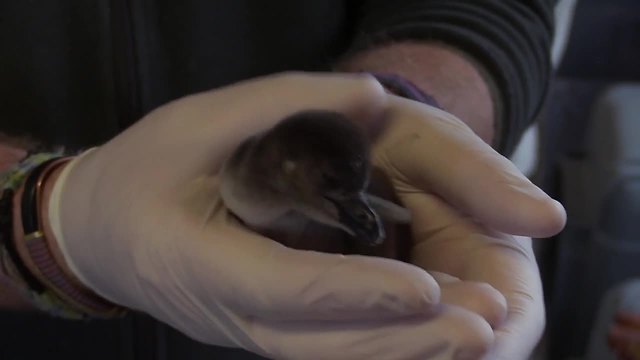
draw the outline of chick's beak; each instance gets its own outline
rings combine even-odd
[[[370,245],[378,245],[384,240],[385,236],[384,228],[380,219],[376,212],[372,209],[363,193],[360,193],[346,197],[338,196],[327,196],[327,199],[335,205],[338,211],[338,221],[345,227],[350,230],[351,235],[365,242]]]

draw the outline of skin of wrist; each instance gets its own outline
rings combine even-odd
[[[434,97],[444,109],[462,120],[479,136],[486,142],[490,144],[494,143],[497,113],[494,99],[495,95],[490,84],[481,68],[460,51],[442,44],[419,42],[403,42],[384,45],[360,52],[342,60],[337,64],[336,69],[340,71],[359,72],[363,71],[370,72],[393,73],[401,76],[409,80],[428,94]]]

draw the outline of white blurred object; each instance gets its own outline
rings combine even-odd
[[[559,0],[555,9],[555,27],[554,40],[552,46],[552,51],[551,58],[554,69],[557,69],[564,55],[568,42],[574,16],[575,10],[578,0]]]
[[[517,166],[520,171],[528,177],[530,177],[535,173],[538,164],[539,142],[539,126],[535,123],[526,130],[516,148],[510,158],[511,161]]]

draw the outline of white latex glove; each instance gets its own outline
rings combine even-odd
[[[508,360],[527,359],[542,335],[545,320],[543,297],[539,272],[529,237],[546,237],[554,235],[563,228],[566,218],[564,208],[531,183],[510,161],[494,151],[478,137],[462,122],[446,112],[408,100],[392,97],[390,105],[388,124],[374,148],[374,163],[391,178],[395,192],[412,214],[413,247],[411,253],[413,263],[423,268],[444,273],[464,281],[458,285],[458,293],[443,293],[442,300],[481,313],[491,304],[478,297],[469,296],[473,282],[487,283],[507,297],[507,315],[503,322],[495,322],[496,343],[489,357]]]
[[[455,305],[439,306],[440,288],[434,278],[418,267],[392,260],[359,256],[345,256],[294,250],[246,230],[234,221],[218,199],[216,175],[223,161],[242,140],[269,127],[290,114],[312,108],[342,111],[366,127],[386,108],[388,97],[373,78],[358,76],[288,74],[250,81],[215,91],[187,97],[157,109],[111,141],[71,162],[57,178],[49,207],[50,221],[69,266],[84,284],[111,301],[146,312],[204,343],[244,348],[268,357],[283,359],[409,359],[450,358],[456,353],[479,356],[494,342],[489,317],[481,311],[475,313]],[[501,312],[500,295],[491,288],[469,284],[480,298],[489,302],[492,313]]]

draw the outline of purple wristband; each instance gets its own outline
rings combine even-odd
[[[381,73],[369,73],[372,75],[386,88],[393,93],[399,96],[420,102],[442,109],[439,103],[431,96],[427,94],[407,79],[397,74]]]

